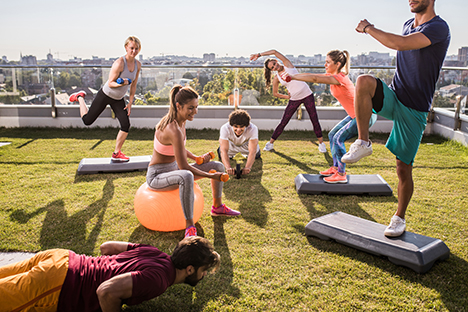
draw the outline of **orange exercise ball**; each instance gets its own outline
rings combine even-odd
[[[146,182],[137,190],[134,200],[134,208],[137,218],[144,227],[156,231],[161,231],[168,232],[186,229],[186,220],[181,205],[179,194],[179,189],[168,191],[156,191],[149,188]],[[204,199],[202,191],[196,182],[194,182],[194,204],[193,221],[196,223],[200,218],[202,214],[204,206]]]

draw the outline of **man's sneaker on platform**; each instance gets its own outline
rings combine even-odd
[[[385,229],[384,234],[385,236],[392,237],[397,237],[401,235],[405,232],[406,226],[406,224],[405,219],[403,219],[396,215],[394,215],[391,219],[390,225]]]

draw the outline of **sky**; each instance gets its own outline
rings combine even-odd
[[[271,49],[275,49],[286,55],[305,55],[324,54],[333,49],[348,50],[353,56],[372,51],[394,54],[396,52],[383,46],[370,36],[356,32],[355,28],[361,19],[366,19],[382,30],[399,34],[405,21],[413,16],[409,9],[408,0],[269,0],[197,0],[113,0],[83,0],[79,1],[55,0],[2,0],[0,4],[0,56],[7,56],[8,60],[19,60],[20,55],[34,55],[39,59],[45,59],[49,51],[57,58],[65,60],[75,57],[86,59],[95,56],[107,58],[125,55],[124,40],[131,35],[138,37],[142,43],[141,53],[144,58],[165,55],[182,55],[200,57],[205,53],[215,53],[217,57],[233,56],[238,57]],[[436,13],[448,22],[452,36],[448,54],[457,54],[460,47],[468,45],[468,36],[466,29],[467,0],[436,0]]]

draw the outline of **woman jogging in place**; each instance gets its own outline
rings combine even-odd
[[[331,93],[340,103],[348,114],[345,118],[336,125],[329,133],[330,148],[333,156],[333,166],[324,171],[319,173],[325,176],[324,181],[328,183],[347,183],[345,164],[341,161],[341,157],[346,153],[345,142],[358,134],[356,119],[354,108],[354,99],[355,89],[353,84],[348,77],[350,66],[350,57],[347,51],[332,50],[327,54],[325,65],[326,74],[315,74],[307,73],[290,75],[291,79],[316,83],[329,84]],[[377,115],[373,114],[370,120],[369,127],[373,125],[377,119]]]
[[[69,101],[72,102],[78,101],[80,105],[80,115],[85,125],[91,125],[99,116],[104,110],[109,103],[120,124],[120,130],[117,136],[116,141],[115,149],[112,155],[112,160],[117,161],[129,161],[129,158],[122,153],[121,149],[128,135],[130,124],[129,118],[131,111],[131,107],[133,103],[139,74],[141,67],[141,63],[135,59],[141,48],[141,44],[138,38],[131,36],[126,41],[124,46],[126,51],[126,55],[117,59],[112,65],[107,82],[99,91],[93,101],[88,111],[84,98],[86,95],[86,91],[81,91],[71,94]],[[130,94],[128,104],[125,103],[124,97],[130,87]]]
[[[186,138],[186,130],[185,125],[187,120],[192,121],[198,110],[198,94],[190,87],[184,87],[177,85],[171,89],[169,112],[157,123],[154,139],[154,147],[146,178],[148,186],[152,189],[159,190],[171,190],[179,188],[181,204],[186,221],[185,237],[197,235],[197,231],[193,219],[194,193],[193,185],[195,180],[206,177],[211,179],[213,202],[211,216],[237,216],[241,213],[231,209],[222,203],[222,195],[223,183],[221,179],[225,169],[224,165],[217,161],[211,161],[210,153],[203,155],[203,164],[189,164],[187,158],[194,160],[198,158],[185,148]],[[210,173],[210,169],[217,172]]]
[[[285,81],[287,75],[299,74],[297,70],[287,58],[276,50],[270,50],[264,52],[250,55],[250,60],[256,61],[260,56],[273,55],[279,59],[283,64],[274,59],[268,58],[264,63],[264,71],[267,89],[272,83],[273,89],[273,95],[280,98],[289,100],[280,123],[276,128],[269,142],[267,142],[264,150],[269,151],[273,149],[273,143],[281,134],[293,115],[303,102],[313,125],[313,129],[319,142],[319,152],[326,153],[326,146],[323,140],[321,128],[316,111],[314,97],[312,92],[306,83],[298,81]],[[289,95],[282,94],[278,93],[278,88],[280,83],[287,88]],[[271,72],[276,71],[277,73],[274,77],[271,84]]]

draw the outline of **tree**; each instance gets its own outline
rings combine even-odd
[[[387,70],[378,70],[376,74],[375,75],[376,78],[380,78],[382,80],[388,85],[392,82],[394,74],[392,73],[390,69],[385,69]]]
[[[443,108],[443,107],[452,108],[454,107],[455,99],[455,95],[451,97],[447,97],[441,96],[439,92],[437,92],[434,97],[433,100],[432,107],[436,107]]]

